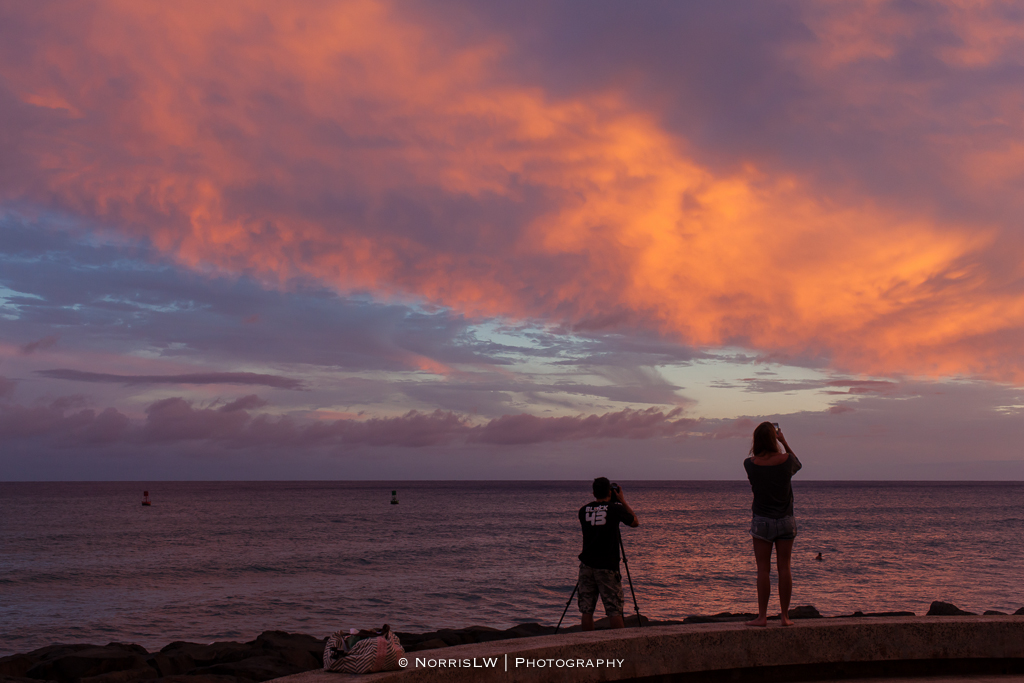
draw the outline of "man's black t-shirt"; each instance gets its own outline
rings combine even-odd
[[[631,524],[635,519],[621,503],[593,501],[580,509],[578,513],[583,535],[583,550],[579,556],[580,562],[592,568],[617,570],[620,558],[618,528],[619,523]]]

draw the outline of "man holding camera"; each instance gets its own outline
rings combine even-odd
[[[599,594],[610,622],[610,628],[624,628],[623,609],[624,599],[619,568],[620,555],[619,524],[623,523],[631,527],[637,527],[639,523],[635,514],[624,498],[620,487],[604,477],[598,477],[593,482],[594,501],[583,506],[578,513],[583,535],[583,550],[579,556],[580,562],[578,585],[578,606],[581,613],[581,629],[588,632],[594,629],[593,615]]]

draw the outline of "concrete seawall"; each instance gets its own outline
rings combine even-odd
[[[1024,674],[1024,616],[968,617],[907,617],[804,620],[789,628],[773,625],[763,629],[733,624],[692,624],[566,634],[458,646],[410,653],[405,670],[356,676],[312,671],[275,680],[286,683],[329,683],[356,680],[372,683],[539,682],[572,680],[609,681],[786,681],[894,676]]]

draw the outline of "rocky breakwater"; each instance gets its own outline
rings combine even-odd
[[[268,630],[250,642],[217,642],[209,644],[176,641],[156,652],[149,652],[138,644],[110,643],[106,645],[76,644],[55,644],[27,653],[0,658],[0,683],[39,683],[44,680],[59,683],[125,683],[154,680],[163,683],[254,683],[321,668],[326,638]],[[450,646],[552,634],[555,628],[534,623],[521,625],[505,630],[476,626],[459,629],[446,629],[422,634],[396,633],[404,647],[410,652]]]
[[[44,680],[59,683],[125,683],[155,680],[165,683],[248,683],[265,681],[321,668],[325,638],[268,630],[249,643],[219,642],[204,644],[176,641],[153,653],[136,644],[109,643],[103,646],[83,644],[56,644],[27,653],[0,658],[0,683],[39,683]],[[555,627],[529,623],[502,630],[481,626],[440,630],[422,634],[396,633],[405,649],[410,652],[488,643],[493,641],[553,635]],[[748,613],[721,613],[716,615],[687,617],[684,621],[653,621],[643,618],[643,625],[653,627],[680,624],[726,624],[749,620],[755,615]],[[971,615],[949,603],[933,602],[926,617]],[[891,617],[913,617],[911,612],[857,612],[836,619],[844,622],[852,618]],[[810,605],[792,608],[790,617],[828,622],[814,607]],[[631,616],[626,619],[627,627],[637,627],[637,616]],[[575,625],[559,630],[563,633],[579,632],[580,626]],[[606,619],[596,623],[599,629],[606,626]],[[988,610],[984,616],[1004,614]],[[1024,616],[1023,606],[1014,615]]]
[[[134,681],[159,680],[165,683],[233,683],[268,680],[321,667],[325,640],[302,634],[290,634],[279,631],[268,631],[248,643],[224,642],[205,644],[176,641],[153,653],[136,644],[110,643],[104,646],[80,644],[74,645],[55,644],[26,654],[18,654],[0,659],[0,680],[5,683],[51,681],[59,683],[128,683]]]

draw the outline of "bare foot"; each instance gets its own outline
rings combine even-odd
[[[788,617],[789,616],[784,614],[780,614],[781,624],[785,627],[791,626],[795,623]]]
[[[763,627],[767,626],[767,616],[759,616],[753,620],[745,622],[745,625],[750,626]]]

